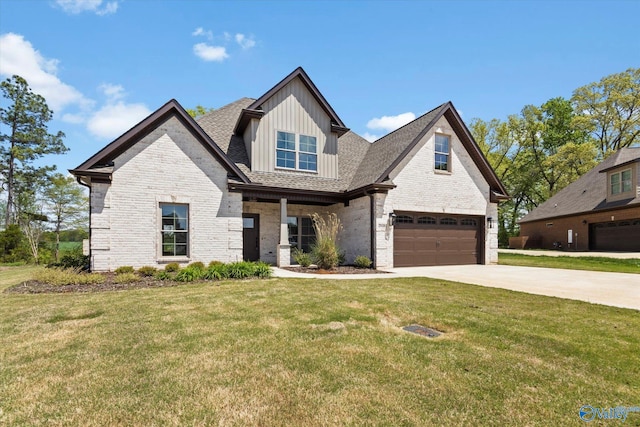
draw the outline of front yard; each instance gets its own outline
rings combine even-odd
[[[0,294],[0,425],[301,425],[583,425],[577,413],[583,404],[596,407],[639,406],[640,372],[640,317],[636,311],[422,278],[394,279],[383,278],[372,280],[269,279],[188,284],[173,287],[77,294]],[[29,266],[0,270],[0,291],[29,278],[33,271]],[[434,340],[403,332],[400,327],[416,323],[446,332]],[[630,413],[625,425],[640,425],[640,413]]]
[[[636,258],[626,259],[620,259],[604,257],[593,257],[589,256],[579,257],[563,256],[527,255],[515,253],[507,253],[501,252],[499,255],[499,264],[506,265],[551,268],[557,268],[579,270],[630,273],[640,274],[640,259]]]

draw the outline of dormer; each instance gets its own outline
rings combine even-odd
[[[300,66],[284,79],[242,111],[234,128],[234,133],[243,138],[253,172],[272,172],[293,175],[301,174],[329,178],[338,178],[338,138],[349,130],[344,124],[302,68]]]
[[[640,158],[602,170],[601,173],[606,173],[607,179],[607,203],[634,198],[640,196],[640,175],[639,171],[640,165]]]

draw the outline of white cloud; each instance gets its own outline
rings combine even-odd
[[[87,122],[87,129],[94,135],[98,137],[111,139],[119,136],[143,119],[152,113],[144,104],[137,103],[133,104],[128,104],[122,101],[116,101],[118,102],[105,104],[102,108],[91,115]]]
[[[197,27],[192,34],[192,36],[201,36],[205,37],[210,40],[214,39],[213,38],[213,35],[211,31],[209,30],[205,30],[201,27]]]
[[[107,98],[109,102],[114,102],[123,98],[126,94],[123,87],[120,85],[115,85],[107,83],[102,83],[98,88]]]
[[[367,124],[367,128],[377,130],[384,130],[390,132],[414,120],[416,116],[411,112],[407,112],[394,116],[383,116],[379,118],[374,118],[370,120]]]
[[[371,134],[367,132],[366,132],[361,136],[365,139],[370,142],[373,142],[380,138],[380,136],[378,135]]]
[[[66,13],[75,14],[79,14],[83,12],[92,12],[101,16],[115,13],[117,10],[119,5],[117,0],[113,1],[93,0],[56,0],[56,4],[63,9]]]
[[[255,46],[256,42],[255,41],[252,37],[246,37],[244,34],[238,33],[234,36],[236,41],[242,48],[243,49],[249,49]]]
[[[43,96],[52,110],[56,112],[70,105],[75,105],[85,109],[91,107],[92,101],[86,98],[75,88],[62,82],[56,75],[59,60],[55,59],[46,59],[21,35],[13,33],[7,33],[0,36],[0,75],[7,77],[18,75],[24,78],[34,92]]]
[[[197,43],[193,47],[194,54],[200,58],[205,61],[214,61],[221,62],[229,56],[226,51],[225,47],[209,45],[205,43]]]

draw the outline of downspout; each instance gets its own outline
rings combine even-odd
[[[370,202],[370,248],[372,264],[377,269],[376,254],[376,235],[375,212],[375,193],[370,193],[366,190],[364,195],[369,196]]]
[[[77,183],[88,188],[89,190],[89,233],[88,231],[89,237],[89,269],[91,269],[91,259],[92,259],[91,255],[92,249],[91,241],[92,235],[91,237],[92,232],[91,223],[91,197],[92,189],[91,185],[82,182],[80,178],[81,177],[76,176]]]

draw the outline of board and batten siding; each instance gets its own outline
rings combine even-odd
[[[281,171],[285,173],[294,173],[294,170],[277,169],[275,165],[276,155],[276,134],[278,130],[296,134],[296,147],[300,134],[316,137],[317,144],[317,176],[327,178],[338,178],[337,134],[331,132],[331,120],[316,99],[299,79],[294,79],[265,102],[261,107],[265,113],[261,120],[253,119],[248,127],[249,131],[244,133],[244,140],[250,154],[252,170],[267,172]],[[296,171],[299,173],[316,175],[314,172],[302,171]]]

